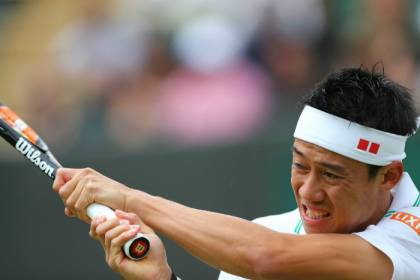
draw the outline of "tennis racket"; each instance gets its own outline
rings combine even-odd
[[[30,161],[37,168],[54,181],[57,169],[61,167],[61,165],[51,152],[46,144],[33,129],[26,124],[16,113],[6,106],[0,103],[0,135],[20,153]],[[135,237],[125,243],[122,249],[126,256],[133,260],[140,260],[146,256],[150,248],[150,242],[146,237],[139,233]],[[114,211],[109,207],[95,203],[88,206],[87,211],[87,215],[92,219],[101,216],[105,216],[109,219],[115,217]]]

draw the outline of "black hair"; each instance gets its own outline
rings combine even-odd
[[[375,67],[370,71],[362,67],[358,68],[346,68],[330,74],[314,87],[311,93],[304,97],[301,102],[301,106],[307,105],[356,123],[390,133],[406,136],[414,134],[417,128],[417,114],[413,100],[408,89],[391,80],[381,72],[376,71]],[[371,178],[375,176],[379,170],[380,166],[369,165],[369,175]]]

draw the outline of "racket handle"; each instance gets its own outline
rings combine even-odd
[[[150,248],[150,242],[145,236],[140,233],[138,233],[135,237],[126,242],[122,248],[125,255],[129,258],[133,260],[140,260],[146,256]],[[99,204],[93,203],[87,207],[87,215],[92,219],[100,216],[104,216],[108,219],[115,218],[116,216],[113,210],[106,206]]]

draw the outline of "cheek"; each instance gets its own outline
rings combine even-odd
[[[353,191],[349,192],[348,196],[349,198],[349,202],[351,202],[354,208],[361,209],[358,211],[361,211],[366,208],[370,208],[373,204],[375,201],[375,195],[376,195],[373,189],[373,186],[370,186],[366,184],[359,184],[351,187]]]
[[[359,220],[361,216],[364,216],[368,214],[368,209],[370,209],[373,201],[371,196],[362,192],[346,191],[342,189],[329,191],[330,200],[334,206],[337,217],[342,218],[341,222],[347,223],[351,223],[355,220]]]
[[[356,210],[357,211],[362,215],[366,216],[370,215],[372,211],[376,208],[377,204],[377,193],[374,191],[368,191],[370,192],[359,193],[356,203],[358,203],[358,206]]]
[[[353,195],[346,192],[338,189],[329,190],[328,194],[330,202],[333,208],[333,219],[332,223],[333,225],[331,231],[343,233],[351,231],[352,227],[357,224],[360,218],[358,213],[359,209],[358,206],[359,204]]]
[[[292,171],[291,180],[291,185],[293,192],[295,196],[296,198],[297,196],[297,192],[299,188],[302,184],[299,179],[298,176],[296,176]]]
[[[325,190],[326,194],[328,197],[329,203],[331,203],[334,212],[336,217],[343,218],[347,218],[342,216],[348,216],[349,214],[350,213],[354,211],[353,207],[354,207],[356,201],[354,196],[352,193],[341,186],[333,186],[335,187],[330,187]]]

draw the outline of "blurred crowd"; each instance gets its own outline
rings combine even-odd
[[[374,67],[412,90],[416,99],[419,95],[420,80],[418,44],[420,32],[420,2],[412,0],[353,0],[179,0],[175,1],[155,0],[77,0],[79,13],[49,39],[42,62],[31,67],[32,72],[24,77],[23,103],[24,115],[48,142],[61,147],[85,147],[91,149],[115,149],[123,151],[140,151],[145,148],[166,146],[180,148],[205,147],[239,143],[262,137],[283,137],[282,131],[287,131],[296,112],[296,101],[328,72],[343,67],[357,66]],[[14,20],[12,10],[6,20]]]

